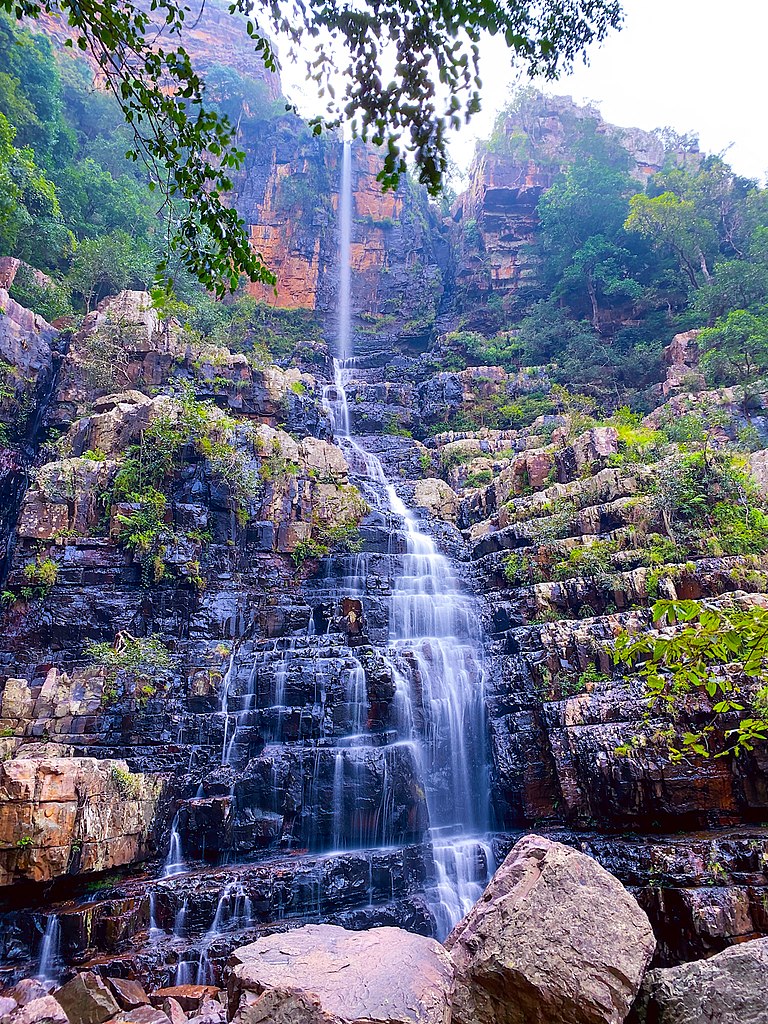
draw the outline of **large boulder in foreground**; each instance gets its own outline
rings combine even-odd
[[[234,951],[230,959],[229,1009],[238,1008],[235,1019],[243,1024],[275,1018],[287,1024],[312,1021],[338,1021],[342,1024],[376,1021],[380,1024],[450,1024],[453,972],[450,957],[437,941],[390,926],[360,932],[329,925],[309,925],[290,932],[270,935]],[[269,1011],[256,997],[271,992]]]
[[[634,1024],[739,1024],[768,1024],[768,938],[761,938],[733,946],[710,958],[671,968],[652,970],[645,978],[641,993],[631,1019]]]
[[[656,945],[647,916],[618,880],[591,858],[568,847],[531,834],[518,842],[496,873],[482,897],[445,942],[455,962],[457,987],[452,1024],[620,1024],[626,1017]]]

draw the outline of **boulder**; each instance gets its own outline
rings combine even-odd
[[[170,1017],[161,1009],[148,1005],[143,1005],[131,1010],[122,1010],[113,1018],[107,1024],[172,1024]]]
[[[206,999],[211,999],[221,991],[216,986],[189,984],[162,988],[151,994],[150,1000],[154,1006],[162,1007],[163,1001],[170,998],[176,1000],[183,1010],[187,1013],[198,1013]]]
[[[15,1010],[19,1005],[16,1000],[9,996],[0,996],[0,1020],[8,1016],[11,1012]]]
[[[309,993],[290,988],[271,988],[258,995],[246,991],[242,996],[233,1020],[233,1024],[341,1024],[340,1018],[323,1010],[318,998]]]
[[[568,847],[531,834],[519,841],[494,876],[482,898],[445,941],[455,963],[457,985],[452,1024],[619,1024],[624,1021],[656,945],[647,916],[618,880],[591,858]]]
[[[55,997],[46,995],[34,999],[19,1007],[3,1020],[10,1024],[70,1024],[69,1017]],[[79,1018],[72,1018],[72,1024],[80,1024]]]
[[[645,978],[640,996],[630,1019],[635,1024],[717,1024],[768,1024],[768,994],[765,987],[768,974],[768,938],[760,938],[733,946],[708,959],[696,961],[671,968],[652,970]]]
[[[120,1007],[106,982],[96,974],[88,972],[81,972],[55,992],[55,999],[62,1008],[72,1024],[102,1024],[119,1013]]]
[[[172,1024],[186,1024],[187,1016],[178,1001],[172,998],[165,998],[159,1008],[170,1020]]]
[[[143,986],[140,982],[135,980],[110,977],[106,979],[122,1008],[130,1010],[149,1003],[149,999]]]
[[[443,520],[454,521],[456,517],[458,500],[455,492],[446,482],[438,478],[426,478],[415,482],[413,502],[416,506],[425,508],[434,516]]]
[[[20,981],[11,989],[5,994],[15,1000],[18,1005],[23,1006],[35,999],[41,998],[49,994],[49,987],[39,980],[34,978],[25,978]]]
[[[254,993],[258,996],[273,989],[295,991],[284,999],[275,998],[285,1021],[304,1019],[299,1016],[290,1017],[291,999],[307,998],[312,1006],[312,1019],[325,1024],[336,1019],[344,1023],[375,1021],[381,1024],[446,1024],[450,1021],[453,974],[450,958],[444,949],[434,940],[396,928],[385,927],[356,932],[329,925],[309,925],[285,934],[273,934],[234,951],[230,959],[229,1006],[239,1008],[244,994]],[[270,1017],[241,1016],[240,1020],[249,1022]],[[242,1014],[260,1013],[250,1005]]]

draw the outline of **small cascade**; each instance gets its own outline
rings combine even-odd
[[[169,849],[163,868],[161,877],[165,878],[185,872],[187,868],[183,853],[182,840],[179,828],[179,812],[177,811],[173,819]]]
[[[178,910],[174,920],[173,935],[180,938],[185,937],[186,920],[188,911],[188,900],[185,898]]]
[[[149,917],[148,932],[148,936],[151,943],[157,942],[164,934],[163,930],[158,926],[157,919],[157,896],[154,888],[149,891],[149,904],[148,913]]]
[[[39,979],[45,982],[56,982],[62,965],[61,958],[61,925],[58,915],[53,914],[48,916],[45,929],[41,943],[39,965],[37,975]]]

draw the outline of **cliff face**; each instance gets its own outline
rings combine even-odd
[[[681,452],[656,429],[702,407],[720,409],[725,423],[711,443],[724,452],[750,427],[754,478],[766,491],[768,389],[686,393],[700,383],[694,334],[679,335],[667,350],[669,373],[652,412],[629,441],[622,422],[588,423],[580,412],[533,413],[524,427],[489,428],[501,408],[512,423],[551,390],[546,370],[441,364],[422,350],[438,323],[472,317],[490,293],[509,299],[537,272],[524,247],[536,235],[535,203],[571,155],[573,123],[615,133],[591,111],[554,99],[512,115],[474,167],[448,227],[409,180],[391,195],[377,188],[378,155],[360,142],[352,145],[352,297],[355,359],[344,388],[351,428],[361,445],[334,436],[328,404],[340,401],[330,358],[338,305],[340,141],[314,138],[296,117],[250,112],[240,125],[247,158],[234,196],[257,248],[277,275],[277,290],[251,289],[254,299],[315,314],[331,344],[296,345],[289,371],[203,341],[173,320],[162,321],[143,292],[109,297],[75,331],[59,331],[0,293],[3,547],[7,565],[0,614],[0,969],[8,980],[37,971],[53,935],[60,935],[60,974],[79,964],[153,983],[217,980],[234,946],[305,919],[362,928],[396,924],[427,935],[435,932],[447,877],[475,898],[522,828],[542,829],[591,854],[631,886],[653,921],[660,963],[680,962],[768,932],[768,760],[761,746],[738,760],[671,761],[668,736],[706,720],[706,709],[689,702],[677,718],[648,712],[639,679],[613,671],[612,646],[622,629],[651,630],[650,606],[658,596],[765,605],[767,557],[676,549],[654,497]],[[430,537],[448,561],[438,564],[460,615],[472,622],[456,651],[467,690],[483,693],[486,735],[477,801],[494,805],[488,833],[449,842],[454,860],[437,864],[424,765],[412,737],[434,752],[439,786],[451,775],[430,683],[458,668],[439,661],[440,647],[397,632],[393,599],[406,586],[426,619],[437,604]],[[623,134],[639,178],[659,167],[663,156],[652,136]],[[199,44],[212,63],[228,58],[217,27],[202,23]],[[420,550],[398,502],[415,511]]]
[[[469,172],[469,185],[453,208],[457,254],[456,285],[464,303],[471,304],[493,293],[509,302],[523,284],[536,284],[537,265],[528,247],[535,240],[537,229],[536,206],[542,194],[551,187],[562,168],[574,158],[580,135],[585,130],[619,143],[630,155],[630,170],[641,189],[648,177],[660,170],[670,155],[656,136],[638,129],[622,129],[604,122],[597,108],[577,105],[569,97],[548,97],[536,94],[522,97],[515,112],[510,112],[497,127],[489,143],[480,146]],[[675,160],[695,163],[699,155],[676,153]]]
[[[339,251],[337,216],[341,171],[342,144],[337,139],[313,137],[299,119],[288,115],[267,124],[254,124],[240,139],[247,153],[246,165],[238,179],[236,205],[249,226],[253,245],[277,276],[276,288],[248,286],[251,296],[279,307],[314,309],[333,332],[338,301]],[[396,193],[383,193],[376,179],[382,160],[373,148],[357,142],[352,147],[352,206],[353,226],[351,242],[352,301],[359,344],[365,346],[390,346],[396,339],[428,336],[433,327],[444,289],[443,274],[448,256],[438,217],[422,192],[405,179]]]

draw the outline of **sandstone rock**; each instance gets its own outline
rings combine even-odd
[[[107,977],[107,981],[118,1001],[123,1009],[133,1009],[139,1006],[149,1004],[149,999],[143,985],[138,981],[129,979],[115,978]]]
[[[577,473],[582,471],[618,452],[618,435],[616,429],[612,427],[596,427],[580,435],[573,443],[573,447]]]
[[[22,1006],[35,999],[41,998],[49,994],[48,987],[39,980],[32,978],[25,978],[19,982],[6,994],[15,1000],[18,1005]]]
[[[668,396],[674,391],[682,389],[689,390],[701,390],[705,385],[705,379],[703,375],[698,369],[698,351],[696,343],[699,331],[693,330],[675,335],[670,343],[665,349],[663,355],[664,361],[668,368],[665,379],[661,387],[663,396]]]
[[[258,995],[251,992],[244,992],[233,1018],[233,1024],[342,1024],[341,1018],[324,1010],[319,1000],[310,993],[288,988],[271,988]]]
[[[765,987],[768,974],[768,938],[761,938],[733,946],[710,958],[670,968],[653,970],[646,977],[636,1006],[630,1019],[637,1024],[747,1024],[766,1024],[768,1020],[768,994]]]
[[[480,900],[446,940],[456,968],[457,988],[453,1013],[454,1024],[620,1024],[626,1017],[656,944],[646,915],[620,883],[592,859],[558,843],[531,834],[518,842],[497,872]]]
[[[287,460],[297,462],[300,458],[299,444],[288,434],[284,430],[275,429],[266,424],[259,424],[254,431],[254,444],[256,449],[261,457],[268,458],[277,453]]]
[[[168,998],[163,1000],[159,1008],[170,1020],[172,1024],[186,1024],[187,1016],[178,1001],[172,998]]]
[[[160,989],[150,995],[150,1001],[155,1006],[161,1006],[164,999],[170,998],[175,999],[186,1013],[198,1012],[206,999],[211,999],[221,991],[217,986],[188,984],[179,986],[171,986]]]
[[[43,318],[22,306],[10,297],[6,290],[0,286],[0,308],[3,314],[0,318],[0,357],[12,366],[25,379],[45,378],[52,368],[52,356],[51,344],[58,333]]]
[[[224,1006],[217,1000],[205,997],[199,1010],[195,1015],[189,1018],[190,1024],[221,1024],[226,1018],[226,1012]]]
[[[457,509],[458,499],[456,494],[446,482],[438,478],[428,478],[416,481],[414,489],[414,504],[427,509],[433,515],[441,519],[451,521],[455,520]]]
[[[764,449],[753,453],[748,458],[748,462],[750,474],[757,485],[759,491],[764,497],[768,496],[768,449]]]
[[[101,515],[101,510],[98,505],[99,496],[107,491],[117,464],[113,461],[98,461],[82,458],[67,458],[46,464],[37,474],[34,485],[25,494],[17,529],[20,537],[37,540],[51,540],[68,531],[84,537],[93,532]]]
[[[67,1014],[58,1001],[51,995],[47,995],[36,998],[19,1007],[3,1020],[11,1024],[70,1024],[70,1020]],[[80,1019],[73,1016],[71,1024],[80,1024]]]
[[[8,996],[0,996],[0,1021],[2,1021],[19,1005],[16,1000]]]
[[[55,992],[55,998],[73,1024],[102,1024],[119,1013],[119,1007],[107,983],[99,976],[90,972],[81,972]]]
[[[123,1010],[110,1020],[109,1024],[172,1024],[171,1019],[162,1009],[147,1005],[143,1005],[131,1010]],[[186,1020],[182,1012],[182,1019]]]
[[[5,682],[2,695],[2,702],[0,706],[0,719],[24,719],[30,717],[33,705],[30,686],[26,679],[10,677]]]
[[[310,472],[315,472],[321,481],[340,482],[345,482],[349,472],[349,467],[343,454],[338,446],[319,439],[309,437],[303,439],[299,446],[300,459],[304,462]]]
[[[161,777],[129,774],[125,762],[71,757],[45,757],[40,759],[16,758],[0,763],[0,887],[21,878],[46,882],[75,868],[82,872],[98,871],[129,863],[151,854],[150,839],[152,826],[165,783]],[[132,788],[127,792],[121,779],[130,778]],[[57,676],[53,668],[47,676]]]
[[[353,932],[331,925],[309,925],[288,933],[271,935],[234,951],[230,959],[231,972],[229,982],[230,1005],[238,1005],[243,991],[260,993],[272,989],[299,989],[306,996],[316,997],[323,1012],[347,1022],[370,1021],[410,1024],[449,1024],[453,981],[450,957],[434,940],[389,927]]]

